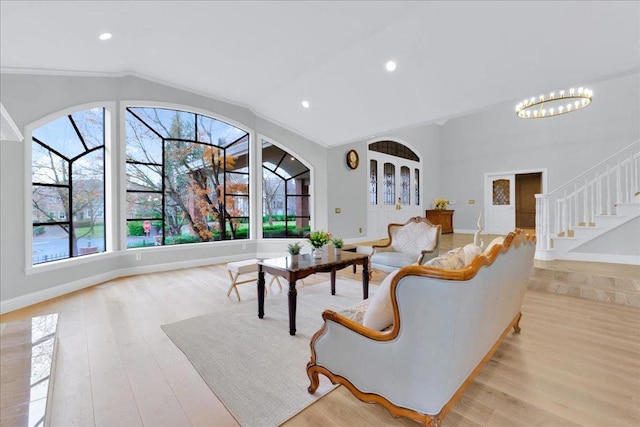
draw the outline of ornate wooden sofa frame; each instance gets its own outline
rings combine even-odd
[[[409,219],[405,224],[393,223],[388,225],[388,242],[383,245],[372,245],[371,269],[387,272],[391,272],[405,266],[417,263],[423,264],[430,259],[438,256],[441,233],[441,226],[433,224],[423,217],[418,216]]]
[[[314,393],[319,384],[318,373],[327,376],[331,382],[345,385],[358,399],[368,403],[378,403],[390,411],[393,416],[410,418],[430,426],[438,426],[457,400],[498,348],[511,329],[520,333],[521,307],[533,262],[536,239],[517,230],[506,237],[503,244],[494,245],[486,254],[477,255],[467,267],[461,270],[448,270],[423,266],[403,267],[392,281],[390,290],[395,320],[391,328],[385,331],[372,330],[330,310],[323,312],[324,325],[311,339],[311,359],[307,366],[307,373],[310,379],[309,393]]]

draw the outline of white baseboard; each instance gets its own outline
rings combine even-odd
[[[628,255],[602,254],[570,252],[567,253],[557,254],[556,259],[579,261],[597,262],[632,265],[640,265],[640,256]]]
[[[554,249],[546,250],[542,250],[536,249],[534,258],[538,260],[547,261],[551,261],[556,259],[555,251]]]
[[[23,295],[6,300],[0,301],[0,314],[2,314],[22,308],[57,297],[101,283],[107,281],[114,279],[121,276],[117,270],[112,272],[105,273],[84,278],[80,280],[49,288]]]
[[[67,294],[121,277],[185,268],[189,268],[224,263],[241,260],[247,258],[246,254],[200,259],[152,265],[130,268],[123,268],[109,272],[83,278],[83,279],[57,286],[30,293],[6,300],[0,301],[0,314],[4,314],[16,310],[38,303]]]

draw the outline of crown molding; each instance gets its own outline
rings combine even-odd
[[[0,73],[5,74],[17,74],[38,75],[61,76],[86,77],[122,77],[130,74],[128,71],[110,72],[99,72],[93,71],[71,70],[46,69],[38,68],[26,68],[4,67],[0,67]]]
[[[0,67],[0,73],[5,74],[24,74],[35,75],[58,76],[87,77],[101,77],[112,78],[133,77],[187,92],[200,96],[229,104],[236,107],[243,108],[247,110],[257,117],[268,121],[286,130],[324,147],[329,147],[329,145],[323,142],[309,136],[266,115],[256,111],[251,106],[211,93],[168,81],[132,70],[125,70],[114,72],[98,72],[75,70],[63,70],[49,69]]]

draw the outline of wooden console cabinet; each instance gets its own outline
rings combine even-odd
[[[453,218],[454,210],[426,210],[426,218],[432,223],[436,225],[441,225],[443,234],[453,233]]]

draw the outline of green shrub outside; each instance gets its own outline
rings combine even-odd
[[[142,222],[135,221],[137,222],[129,222],[127,223],[128,231],[128,235],[133,236],[144,236],[145,234]]]
[[[263,215],[263,223],[268,223],[269,221],[269,217],[271,217],[272,221],[285,221],[285,215],[270,215],[272,216],[267,215]]]
[[[146,247],[155,246],[155,241],[152,239],[150,239],[144,242],[138,242],[128,245],[127,248],[135,248]]]

